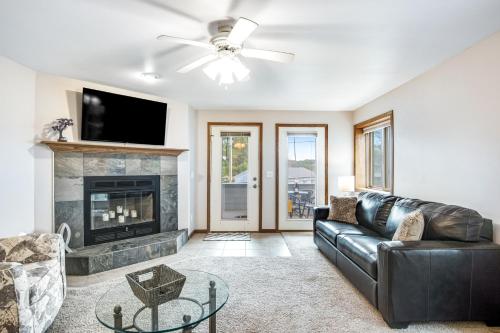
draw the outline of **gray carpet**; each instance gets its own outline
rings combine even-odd
[[[335,268],[314,249],[308,248],[291,248],[293,257],[204,257],[186,260],[170,265],[175,268],[196,269],[208,271],[218,275],[227,281],[230,289],[230,297],[228,302],[218,315],[218,332],[390,332],[380,315]],[[69,288],[67,298],[55,322],[49,332],[111,332],[101,327],[94,317],[94,305],[99,296],[118,280],[80,288]],[[429,324],[413,324],[406,330],[399,330],[395,332],[495,332],[481,323],[431,323]],[[207,332],[207,326],[204,322],[194,332]]]

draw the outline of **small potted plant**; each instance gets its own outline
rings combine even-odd
[[[58,132],[59,136],[58,141],[61,142],[67,142],[67,138],[63,136],[63,131],[68,127],[73,126],[73,120],[69,118],[60,118],[55,120],[54,124],[52,127],[53,130]]]

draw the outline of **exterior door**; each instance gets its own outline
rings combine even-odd
[[[259,231],[260,207],[260,160],[259,146],[260,126],[225,126],[211,125],[210,130],[211,145],[210,152],[210,231]]]
[[[317,205],[324,205],[327,189],[326,164],[327,154],[326,150],[327,144],[327,127],[318,125],[312,126],[305,126],[277,124],[278,153],[277,165],[278,183],[277,193],[278,211],[278,230],[312,230],[313,208]]]

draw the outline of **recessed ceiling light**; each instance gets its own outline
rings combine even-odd
[[[142,78],[146,80],[151,82],[157,80],[158,80],[162,77],[157,73],[151,72],[146,72],[142,73]]]

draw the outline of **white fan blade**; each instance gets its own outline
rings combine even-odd
[[[163,40],[169,42],[190,45],[204,48],[212,50],[216,49],[215,48],[212,44],[196,41],[194,40],[190,40],[182,38],[165,35],[161,35],[157,37],[157,40]]]
[[[229,34],[227,39],[230,44],[237,45],[242,45],[242,44],[258,26],[258,24],[248,19],[240,17],[234,26]]]
[[[177,70],[178,73],[186,73],[209,62],[213,60],[217,59],[218,56],[215,54],[209,54]]]
[[[243,48],[240,53],[243,57],[255,58],[267,60],[284,63],[289,63],[293,61],[295,55],[292,53],[283,52],[266,50]]]

